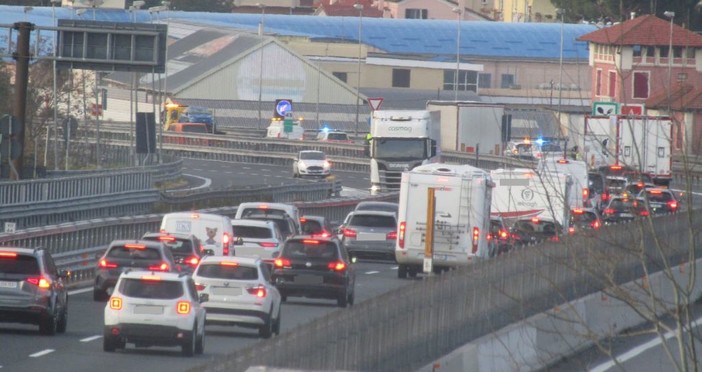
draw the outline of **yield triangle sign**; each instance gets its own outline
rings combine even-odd
[[[372,111],[378,110],[380,107],[383,101],[383,98],[379,97],[374,97],[376,98],[369,98],[367,99]]]

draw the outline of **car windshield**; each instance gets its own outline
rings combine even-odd
[[[261,216],[265,217],[266,216],[284,216],[288,214],[285,211],[280,209],[260,208],[246,208],[242,213],[242,218],[253,218],[252,215],[260,219]]]
[[[396,219],[390,216],[373,215],[369,215],[357,214],[352,217],[349,223],[350,226],[369,227],[396,228]]]
[[[5,274],[15,274],[32,275],[41,273],[37,259],[33,256],[17,254],[17,256],[0,256],[0,275]]]
[[[581,213],[571,213],[571,223],[575,224],[580,223],[587,223],[594,222],[597,218],[597,217],[594,213],[590,212],[583,212]]]
[[[419,138],[407,138],[401,139],[380,138],[376,139],[373,139],[372,144],[375,148],[375,157],[379,159],[424,159],[426,152],[426,140]]]
[[[517,144],[515,147],[520,154],[522,154],[531,153],[532,149],[532,145],[530,144]]]
[[[158,237],[144,237],[143,240],[155,241],[159,241],[165,244],[171,251],[175,255],[181,256],[186,255],[192,254],[193,250],[192,242],[190,240],[180,239],[161,239]]]
[[[201,115],[205,114],[209,115],[210,113],[208,109],[204,107],[192,106],[187,109],[187,114],[190,115]]]
[[[272,238],[272,233],[270,229],[266,227],[255,226],[233,225],[233,233],[235,237],[249,238],[256,239],[265,239]]]
[[[614,191],[619,191],[623,190],[627,182],[626,179],[611,178],[607,178],[607,188]]]
[[[130,248],[123,246],[114,246],[108,253],[107,257],[114,258],[137,259],[157,260],[161,258],[160,252],[156,249],[147,247],[135,249],[136,248]]]
[[[648,191],[646,194],[649,201],[658,202],[667,202],[673,200],[673,198],[671,194],[667,192],[657,192]]]
[[[250,215],[245,218],[249,218],[247,219],[264,220],[271,221],[276,224],[281,234],[286,236],[292,234],[292,231],[289,223],[287,219],[282,216],[271,215],[267,216],[265,215],[253,214],[255,215]]]
[[[355,209],[356,211],[364,210],[368,210],[381,211],[397,213],[398,211],[398,205],[392,204],[388,204],[366,203],[359,203]]]
[[[293,259],[294,258],[320,258],[332,260],[338,259],[337,249],[334,243],[328,242],[322,242],[315,240],[293,240],[286,243],[283,249],[282,256]]]
[[[343,141],[348,140],[348,137],[346,133],[330,133],[327,135],[327,139],[330,140],[338,140]]]
[[[303,234],[313,234],[320,233],[324,231],[324,229],[320,223],[316,220],[305,220],[302,224],[302,228]]]
[[[204,264],[200,265],[195,275],[207,278],[235,280],[258,280],[258,271],[255,267],[236,264],[226,264],[214,263],[212,264]]]
[[[300,155],[300,159],[307,160],[325,160],[325,154],[321,152],[301,152]]]
[[[610,203],[607,208],[615,210],[621,211],[629,209],[633,207],[633,201],[626,199],[613,199]]]
[[[526,233],[537,233],[549,235],[554,235],[558,232],[556,226],[553,222],[547,221],[539,221],[535,222],[530,220],[528,221],[517,221],[515,224],[515,230]]]
[[[546,143],[541,146],[541,151],[544,152],[561,152],[563,151],[560,145],[556,144],[552,144]]]
[[[128,297],[155,299],[176,299],[184,295],[183,285],[180,281],[164,280],[158,280],[129,278],[125,278],[121,283],[119,287],[119,292]]]

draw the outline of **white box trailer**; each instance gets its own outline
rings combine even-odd
[[[402,174],[400,190],[398,218],[398,236],[395,252],[399,266],[398,277],[404,278],[408,275],[412,277],[423,270],[427,226],[428,192],[429,188],[435,188],[435,212],[432,266],[438,270],[470,264],[480,257],[488,257],[488,236],[490,223],[490,203],[493,185],[489,173],[481,169],[466,165],[453,165],[436,163],[421,166]]]
[[[502,151],[502,122],[504,114],[504,105],[478,102],[432,101],[428,101],[426,106],[428,110],[441,112],[441,149],[447,151],[478,152],[488,154],[500,155]]]
[[[522,168],[514,169],[500,169],[489,171],[495,185],[491,201],[491,214],[502,217],[509,224],[518,219],[535,218],[559,222],[565,233],[569,223],[570,211],[568,203],[572,180],[568,174],[555,173],[547,177],[542,177],[534,170]]]

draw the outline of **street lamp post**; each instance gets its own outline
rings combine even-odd
[[[358,51],[357,74],[357,83],[356,104],[355,127],[355,137],[358,137],[359,122],[360,108],[360,86],[361,64],[362,42],[362,20],[364,5],[356,2],[353,6],[359,13],[358,45]]]
[[[668,56],[668,82],[667,97],[668,109],[669,115],[672,114],[671,101],[671,91],[673,87],[672,80],[672,62],[674,57],[673,48],[673,27],[675,15],[675,12],[671,11],[665,11],[664,16],[670,19],[669,43]]]
[[[131,75],[130,104],[130,135],[129,157],[130,161],[135,163],[134,158],[135,155],[134,150],[134,142],[135,138],[134,133],[135,129],[136,117],[138,110],[138,92],[136,86],[136,79],[137,77],[136,72],[132,72]],[[131,16],[131,20],[134,24],[136,21],[136,11],[140,9],[145,5],[145,1],[138,0],[133,2],[129,9]]]
[[[559,70],[558,103],[558,111],[557,113],[559,130],[562,134],[561,113],[562,94],[563,88],[563,54],[564,34],[563,30],[564,24],[565,9],[560,8],[556,10],[558,16],[560,16],[560,41],[559,64]]]
[[[261,38],[259,54],[260,52],[259,61],[259,76],[258,99],[258,122],[257,129],[261,130],[262,122],[262,91],[263,69],[263,49],[264,45],[263,41],[263,37],[265,26],[264,22],[266,5],[262,3],[257,3],[257,5],[261,10],[261,18],[259,24],[258,36]]]
[[[460,61],[460,48],[461,26],[461,21],[463,10],[455,6],[451,11],[457,14],[457,31],[456,54],[456,70],[454,80],[454,100],[458,102],[458,87],[459,83]]]
[[[53,77],[52,98],[52,109],[53,113],[54,129],[54,170],[58,170],[58,145],[57,102],[57,88],[56,65],[56,45],[54,45],[53,51],[52,72]],[[60,6],[62,0],[51,0],[52,10],[52,25],[56,27],[55,12],[55,7],[57,4]],[[55,38],[54,43],[57,42]]]

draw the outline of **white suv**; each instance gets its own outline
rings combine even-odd
[[[104,311],[104,327],[103,350],[111,353],[118,348],[124,349],[127,342],[132,343],[137,347],[158,346],[180,346],[185,357],[203,353],[205,334],[205,310],[201,303],[207,300],[207,295],[199,297],[192,277],[183,274],[162,272],[134,271],[128,270],[121,274]]]
[[[242,239],[242,245],[237,246],[237,256],[244,256],[259,257],[263,260],[273,262],[273,260],[278,254],[284,240],[282,235],[275,222],[268,220],[242,219],[235,219],[231,221],[233,229],[234,237]]]

